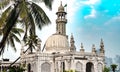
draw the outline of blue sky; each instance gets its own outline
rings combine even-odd
[[[63,5],[67,4],[67,6],[65,9],[67,12],[67,17],[68,21],[67,26],[67,34],[69,35],[69,39],[72,32],[73,33],[75,41],[75,44],[78,51],[80,48],[80,44],[83,43],[85,51],[89,51],[89,53],[92,49],[92,44],[95,44],[97,50],[98,49],[100,48],[100,42],[101,38],[103,39],[105,47],[105,50],[106,56],[111,57],[115,57],[115,55],[120,55],[120,19],[120,0],[61,0],[63,4]],[[46,8],[44,4],[39,4],[45,11],[49,17],[52,22],[52,24],[43,28],[41,31],[37,31],[38,36],[41,38],[42,42],[42,46],[43,46],[48,37],[54,33],[55,33],[55,27],[56,23],[55,20],[57,16],[55,14],[57,11],[60,4],[60,0],[54,0],[53,7],[52,11],[48,11],[50,10]],[[20,54],[20,50],[21,46],[18,44],[17,43],[18,50],[15,54],[11,49],[5,51],[4,56],[2,57],[6,58],[10,58],[12,60],[16,59]]]
[[[85,50],[86,48],[89,52],[93,43],[94,44],[95,44],[97,49],[99,49],[100,38],[101,40],[101,37],[104,41],[106,56],[110,57],[114,56],[113,57],[117,54],[119,54],[120,55],[120,26],[119,22],[120,24],[120,0],[76,0],[76,2],[80,5],[76,12],[74,16],[74,19],[73,32],[76,32],[75,35],[76,38],[79,38],[75,40],[78,40],[76,44],[80,44],[79,41],[84,43],[83,44],[85,45]],[[79,30],[79,31],[77,30],[78,28]]]

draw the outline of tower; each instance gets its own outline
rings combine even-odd
[[[74,43],[75,43],[73,35],[71,35],[70,43],[71,45],[70,47],[70,51],[76,51],[76,48]]]
[[[102,39],[101,38],[100,47],[100,53],[103,53],[104,55],[104,44]]]
[[[81,43],[81,47],[80,52],[83,53],[84,53],[83,43]]]
[[[95,54],[96,54],[96,49],[94,43],[92,46],[92,53]]]
[[[64,7],[62,5],[62,1],[58,9],[58,12],[55,14],[57,15],[56,24],[57,24],[56,27],[56,32],[57,34],[66,35],[66,25],[67,21],[66,16],[67,13],[64,11]]]

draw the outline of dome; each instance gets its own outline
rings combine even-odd
[[[58,9],[58,12],[64,12],[64,7],[62,6],[62,2]]]
[[[67,37],[63,35],[58,34],[54,34],[48,38],[45,45],[45,50],[48,52],[58,52],[63,51],[64,52],[68,50],[69,46]]]

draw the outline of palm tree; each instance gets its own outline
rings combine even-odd
[[[110,68],[108,67],[104,67],[104,68],[103,72],[110,72]]]
[[[24,39],[26,42],[26,39],[29,33],[27,32],[31,32],[33,36],[36,36],[36,27],[37,25],[39,29],[42,29],[42,27],[49,24],[50,23],[51,23],[48,17],[41,7],[37,5],[37,4],[32,1],[25,0],[5,0],[0,3],[0,8],[4,8],[6,5],[10,4],[11,1],[12,1],[13,4],[11,5],[2,13],[0,23],[0,28],[1,26],[4,31],[3,36],[3,37],[0,43],[0,54],[3,53],[4,49],[4,46],[8,37],[9,34],[12,29],[16,24],[21,24],[17,22],[21,22],[25,29]],[[51,9],[53,0],[41,0],[41,2],[44,2],[46,6],[50,9]]]
[[[30,49],[30,53],[32,53],[34,48],[35,50],[36,48],[35,47],[37,46],[38,42],[37,36],[30,35],[27,40],[26,45],[27,46],[28,46],[29,51]]]
[[[111,67],[113,72],[115,72],[115,71],[117,67],[117,65],[116,64],[112,64]]]
[[[21,42],[18,36],[22,37],[21,36],[21,33],[25,32],[21,29],[16,27],[13,27],[8,36],[6,40],[6,43],[4,43],[5,45],[4,44],[5,48],[7,45],[9,48],[9,44],[14,50],[15,52],[16,50],[15,41],[19,43],[21,43]],[[1,31],[0,34],[2,35],[4,31]],[[4,51],[3,50],[3,52],[4,52]]]

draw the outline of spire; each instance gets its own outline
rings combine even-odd
[[[83,43],[81,43],[81,49],[83,49]]]
[[[64,12],[64,8],[62,4],[62,2],[61,0],[60,6],[58,8],[58,12]]]
[[[103,39],[101,39],[100,46],[100,53],[103,54],[104,54],[104,46]]]
[[[96,49],[94,43],[92,46],[92,53],[95,54],[96,53]]]
[[[62,0],[60,5],[61,7],[62,5]]]
[[[102,39],[101,38],[100,47],[102,49],[104,49],[104,44]]]
[[[56,13],[57,17],[56,22],[56,32],[57,34],[66,35],[66,25],[67,21],[66,16],[67,13],[64,11],[64,7],[62,5],[62,0],[61,3],[59,7],[58,8],[58,12]]]
[[[74,39],[73,34],[71,34],[70,45],[71,43],[70,50],[71,51],[76,51],[76,48],[74,44],[75,43]]]
[[[83,43],[81,43],[81,47],[80,52],[84,53],[82,52],[84,52]]]

